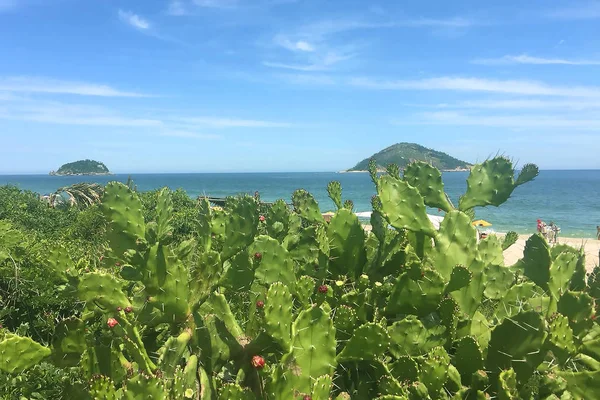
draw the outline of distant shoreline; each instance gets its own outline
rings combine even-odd
[[[105,173],[96,173],[92,172],[88,173],[57,173],[53,171],[49,173],[49,176],[110,176],[115,174],[109,172]]]
[[[454,169],[444,169],[440,171],[442,172],[469,172],[471,168],[458,168]],[[338,173],[367,173],[370,171],[366,170],[341,170],[343,171],[338,171]],[[378,169],[377,172],[386,172],[386,170],[384,169]]]

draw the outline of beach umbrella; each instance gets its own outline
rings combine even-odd
[[[484,220],[477,220],[472,222],[472,224],[475,226],[484,227],[488,227],[493,225],[489,222]]]

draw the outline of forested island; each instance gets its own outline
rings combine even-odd
[[[57,171],[51,171],[49,175],[58,176],[86,175],[110,175],[111,173],[104,163],[98,161],[86,159],[73,162],[62,165]]]
[[[369,159],[375,159],[378,169],[383,169],[390,164],[397,164],[401,169],[407,166],[410,162],[417,161],[425,161],[437,168],[444,171],[467,171],[471,166],[471,164],[453,157],[443,152],[427,148],[418,144],[402,142],[388,147],[361,161],[352,168],[344,172],[360,172],[368,170]]]

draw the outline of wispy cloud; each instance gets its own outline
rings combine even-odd
[[[191,2],[197,6],[206,8],[227,9],[249,8],[253,8],[268,7],[288,4],[295,3],[299,0],[193,0]]]
[[[316,57],[313,63],[304,65],[300,64],[292,64],[276,62],[271,62],[267,61],[263,62],[263,65],[268,67],[285,69],[308,72],[313,71],[322,71],[331,69],[334,65],[346,60],[353,58],[353,54],[340,55],[332,52],[330,52],[321,57]]]
[[[65,81],[33,77],[0,77],[0,90],[11,92],[40,93],[69,94],[87,96],[114,97],[147,97],[147,95],[133,92],[122,91],[106,85],[91,83],[71,81]]]
[[[587,2],[572,2],[572,6],[552,10],[546,13],[546,16],[557,19],[573,20],[594,19],[600,18],[600,1],[589,1]]]
[[[500,80],[476,78],[445,77],[414,80],[380,80],[368,78],[354,78],[349,81],[350,85],[367,89],[388,90],[439,90],[473,92],[482,92],[527,95],[550,96],[581,97],[595,98],[600,97],[600,87],[588,86],[555,86],[541,82],[526,80]]]
[[[600,100],[571,100],[561,101],[533,99],[510,99],[506,100],[487,100],[465,101],[454,103],[444,103],[432,105],[434,108],[445,109],[482,109],[505,110],[577,110],[600,109]],[[413,106],[425,108],[432,107],[424,104],[417,105],[413,104]]]
[[[126,11],[119,9],[118,12],[119,19],[125,23],[126,23],[137,29],[142,30],[148,30],[151,26],[150,22],[136,14],[129,11]]]
[[[129,117],[113,110],[102,107],[54,102],[21,99],[4,103],[0,102],[0,119],[36,122],[50,124],[85,126],[97,126],[116,127],[139,128],[160,127],[163,125],[162,121],[156,119]]]
[[[200,139],[205,140],[215,140],[222,139],[222,135],[198,133],[190,131],[176,130],[165,130],[160,133],[161,136],[177,137],[182,138]]]
[[[249,128],[278,128],[289,127],[292,125],[288,123],[260,120],[244,119],[230,118],[208,117],[181,117],[171,118],[172,121],[179,123],[185,123],[199,127],[220,128],[238,128],[242,127]]]
[[[425,27],[454,30],[471,26],[473,22],[465,18],[456,17],[447,19],[420,18],[412,19],[391,19],[370,21],[358,19],[326,19],[301,26],[295,30],[285,33],[280,33],[274,36],[273,43],[278,47],[294,52],[294,59],[276,60],[272,59],[263,61],[263,65],[273,68],[280,68],[307,72],[329,70],[337,63],[358,57],[359,53],[357,49],[365,45],[358,46],[355,42],[350,41],[343,45],[336,44],[332,45],[332,36],[356,30],[371,30],[407,27]],[[305,54],[303,62],[299,62],[301,54]]]
[[[472,63],[486,65],[501,65],[522,64],[545,65],[573,65],[577,66],[594,65],[600,65],[600,60],[575,60],[556,58],[551,58],[535,57],[524,54],[519,55],[508,55],[498,58],[476,59],[472,61]]]
[[[193,0],[194,4],[200,7],[215,8],[234,8],[239,5],[238,4],[238,0]]]
[[[467,28],[477,24],[476,22],[470,19],[465,18],[461,17],[455,17],[451,18],[444,19],[426,18],[408,19],[396,21],[394,24],[395,26],[418,27],[426,27],[449,28]]]
[[[153,129],[152,132],[162,135],[185,138],[212,139],[220,138],[220,135],[203,132],[207,129],[242,129],[265,128],[287,128],[293,125],[289,123],[264,120],[213,116],[172,116],[169,111],[163,110],[159,112],[155,110],[146,112],[140,115],[140,112],[128,112],[107,107],[82,104],[77,104],[20,97],[0,97],[0,120],[13,120],[62,125],[110,127]]]
[[[188,11],[183,1],[177,0],[173,0],[169,3],[168,7],[167,12],[169,15],[178,16],[187,15]]]
[[[314,46],[310,43],[304,40],[291,40],[287,37],[283,35],[279,34],[274,37],[274,43],[288,50],[294,51],[311,52],[315,51]]]
[[[420,113],[414,119],[406,118],[391,121],[396,125],[409,125],[413,124],[432,125],[482,126],[520,129],[527,128],[568,128],[582,130],[596,130],[600,129],[600,119],[596,118],[572,118],[560,116],[548,115],[488,115],[472,114],[457,112],[430,112]]]
[[[332,85],[336,84],[336,80],[330,76],[318,74],[302,74],[300,73],[296,74],[293,73],[289,74],[277,74],[276,77],[283,81],[291,84],[306,85]]]

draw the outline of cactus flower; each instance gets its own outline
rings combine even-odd
[[[256,307],[260,309],[264,308],[264,302],[260,300],[259,299],[256,303]]]
[[[262,254],[260,252],[256,252],[254,255],[254,258],[257,260],[261,260],[262,258]]]
[[[134,309],[130,306],[128,306],[125,308],[125,312],[128,313],[132,312],[133,310]]]
[[[260,215],[259,220],[261,222],[265,222],[266,219],[264,215]]]
[[[118,325],[118,321],[116,319],[112,318],[108,318],[107,323],[107,324],[111,329],[115,327],[114,326]]]
[[[265,364],[265,361],[263,357],[256,355],[252,358],[251,362],[252,366],[256,369],[260,369],[264,368]]]
[[[318,292],[321,293],[326,294],[328,291],[328,286],[326,285],[320,285],[318,289]]]

